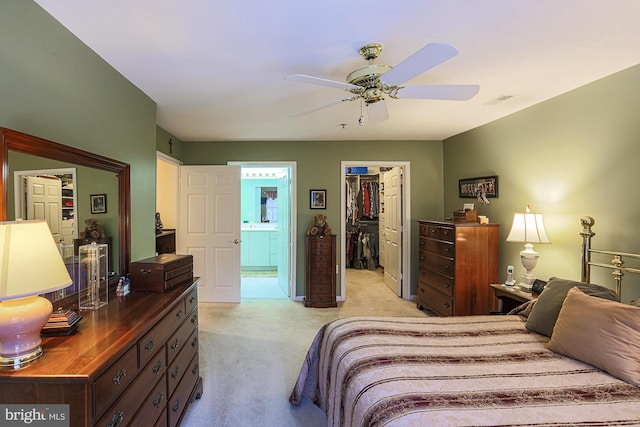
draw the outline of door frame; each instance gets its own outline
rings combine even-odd
[[[290,168],[291,174],[290,180],[291,184],[291,192],[289,200],[290,217],[289,240],[290,253],[289,268],[289,300],[296,301],[296,272],[297,250],[296,246],[297,226],[297,172],[296,168],[297,162],[293,161],[275,161],[228,161],[226,165],[252,166],[275,167],[286,167]]]
[[[341,217],[340,226],[340,295],[336,297],[338,301],[344,301],[346,294],[346,195],[345,190],[346,172],[346,168],[352,166],[400,167],[403,167],[402,202],[402,222],[401,237],[402,241],[401,250],[402,254],[401,277],[402,283],[401,287],[402,291],[402,298],[406,300],[413,300],[415,296],[410,293],[411,285],[410,281],[411,275],[411,216],[410,161],[399,161],[367,160],[347,161],[343,160],[340,165],[341,201],[341,206],[340,213]]]

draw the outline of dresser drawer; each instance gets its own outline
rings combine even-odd
[[[198,340],[197,331],[194,331],[190,337],[189,336],[188,344],[184,346],[178,355],[168,368],[167,373],[167,383],[168,395],[171,396],[180,381],[187,370],[191,361],[198,350]]]
[[[427,268],[421,268],[419,272],[419,282],[436,289],[442,293],[448,296],[453,296],[454,286],[454,279],[450,277],[444,276],[434,271]]]
[[[419,226],[419,236],[429,237],[430,234],[429,229],[429,225],[420,223]]]
[[[426,250],[448,258],[454,258],[455,256],[454,243],[440,240],[426,239]]]
[[[166,398],[166,383],[163,381],[166,367],[165,352],[160,349],[154,356],[152,360],[140,373],[135,379],[132,384],[112,406],[105,414],[97,425],[100,426],[108,425],[114,421],[121,420],[119,425],[126,425],[130,424],[134,416],[147,396],[149,395],[150,389],[163,391]]]
[[[434,270],[442,273],[450,277],[453,277],[455,273],[455,262],[453,258],[444,257],[427,251],[420,254],[424,254],[425,260],[423,264]]]
[[[442,316],[453,316],[453,299],[449,296],[443,294],[439,292],[434,288],[427,285],[425,289],[425,294],[424,301],[428,308],[438,314]]]
[[[184,319],[186,312],[184,299],[177,303],[175,307],[142,338],[138,342],[139,362],[139,366],[145,366],[152,356],[157,352],[159,348],[162,348],[168,337],[177,329]]]
[[[138,360],[137,347],[134,345],[122,356],[105,372],[96,379],[94,386],[95,401],[96,403],[94,417],[100,416],[113,401],[125,390],[135,378],[137,374]]]
[[[167,363],[170,365],[188,341],[189,338],[193,331],[197,329],[197,311],[192,313],[189,317],[180,327],[175,333],[167,342]]]
[[[455,240],[455,229],[450,226],[439,225],[429,224],[429,237],[436,239],[444,240],[452,242],[456,241]]]
[[[198,302],[197,288],[196,288],[187,295],[185,299],[186,309],[186,313],[190,313],[195,309],[197,308]]]
[[[197,377],[188,374],[183,376],[183,377],[174,393],[170,398],[167,409],[168,415],[168,425],[172,427],[176,426],[185,407],[188,402],[197,380]]]
[[[165,410],[168,397],[166,386],[166,381],[164,375],[162,377],[146,398],[131,424],[133,426],[140,426],[149,425],[150,421],[160,419],[161,416],[165,419],[163,421],[166,426],[166,414]]]

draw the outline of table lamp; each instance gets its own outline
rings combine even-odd
[[[39,295],[68,287],[72,282],[46,221],[13,221],[0,223],[0,366],[19,368],[41,356],[41,330],[48,320],[53,310],[51,302]]]
[[[532,213],[528,205],[525,213],[515,213],[510,232],[506,240],[509,242],[518,242],[525,243],[525,248],[520,254],[522,264],[526,271],[526,274],[522,276],[522,282],[517,285],[531,290],[535,278],[532,274],[533,269],[536,267],[539,256],[533,249],[533,243],[550,243],[545,231],[544,227],[542,214],[536,213]]]

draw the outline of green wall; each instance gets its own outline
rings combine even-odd
[[[534,246],[541,256],[534,275],[545,280],[551,276],[580,279],[580,250],[581,244],[579,218],[585,215],[595,217],[593,248],[640,252],[640,240],[638,236],[638,221],[640,217],[640,201],[635,190],[640,180],[640,66],[635,66],[510,116],[444,141],[444,204],[446,213],[461,208],[466,199],[458,199],[457,184],[460,178],[489,175],[499,175],[499,198],[491,199],[489,205],[476,205],[479,213],[502,225],[500,255],[501,281],[508,263],[514,265],[518,276],[524,272],[517,253],[524,248],[521,244],[505,242],[515,212],[522,212],[528,203],[534,211],[544,213],[545,227],[552,244]],[[628,275],[623,282],[623,300],[640,296],[640,282]],[[609,272],[594,276],[598,283],[613,287],[612,279]]]
[[[172,134],[168,132],[162,128],[158,126],[156,133],[156,150],[174,158],[181,161],[183,154],[183,142]],[[168,142],[171,141],[171,144]]]
[[[321,142],[184,142],[184,163],[188,165],[201,165],[205,164],[222,165],[230,161],[295,161],[297,168],[297,260],[296,295],[304,295],[304,235],[315,214],[320,212],[309,209],[309,189],[327,189],[327,210],[321,212],[327,215],[327,221],[336,234],[340,230],[340,206],[341,176],[340,161],[370,161],[374,164],[384,161],[409,161],[411,165],[411,202],[412,242],[417,242],[417,227],[414,222],[418,219],[443,217],[443,202],[442,184],[443,178],[442,155],[442,141],[323,141]],[[415,293],[417,281],[417,269],[412,269],[411,282],[412,293]],[[417,251],[413,251],[412,256],[413,265],[417,265]],[[338,248],[338,259],[340,259],[340,248]]]
[[[16,130],[126,162],[131,165],[132,239],[132,259],[137,260],[154,254],[155,189],[156,107],[154,102],[86,46],[35,3],[29,0],[3,0],[0,4],[0,126]]]

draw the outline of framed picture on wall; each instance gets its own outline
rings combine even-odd
[[[498,197],[498,176],[486,176],[482,177],[463,179],[459,179],[459,198],[476,198],[481,195],[483,195],[488,198],[494,198]]]
[[[326,209],[326,190],[310,190],[310,209]]]
[[[90,196],[91,202],[91,214],[107,213],[107,199],[106,194],[97,194]]]

